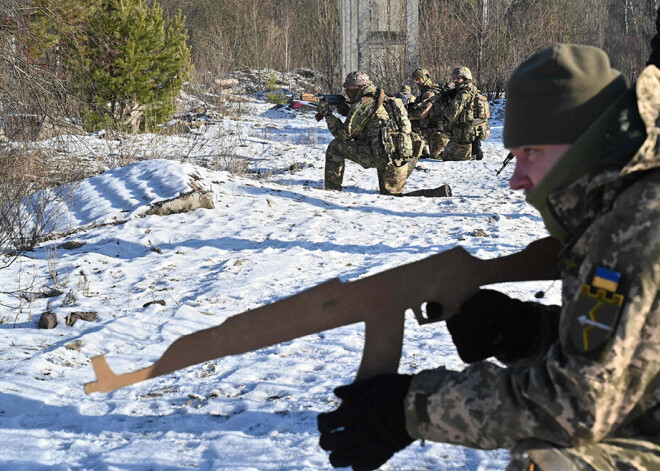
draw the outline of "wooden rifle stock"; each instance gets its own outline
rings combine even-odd
[[[486,260],[475,258],[462,248],[455,248],[433,256],[354,281],[342,283],[339,279],[334,279],[285,299],[230,317],[222,324],[181,337],[171,344],[158,361],[151,366],[125,374],[114,374],[102,354],[91,359],[98,380],[85,384],[85,393],[106,392],[162,375],[202,362],[255,350],[311,334],[359,322],[365,322],[365,345],[356,380],[364,379],[379,374],[397,372],[402,348],[405,310],[412,309],[418,322],[422,324],[444,320],[456,313],[460,305],[483,285],[494,283],[551,279],[557,279],[556,264],[560,245],[556,240],[549,237],[531,243],[520,252],[494,259]],[[443,305],[443,314],[435,318],[424,317],[421,306],[430,300]]]

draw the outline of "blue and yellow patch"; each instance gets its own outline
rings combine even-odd
[[[601,267],[597,267],[591,285],[583,284],[580,291],[580,295],[574,307],[570,335],[573,343],[577,350],[584,353],[592,351],[603,345],[613,333],[617,324],[624,298],[623,294],[617,292],[621,278],[621,273]]]
[[[592,281],[592,286],[595,288],[601,288],[607,291],[615,293],[617,291],[619,282],[621,277],[620,273],[600,267],[597,267],[594,277]]]

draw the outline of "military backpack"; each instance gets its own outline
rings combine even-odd
[[[474,119],[489,119],[491,115],[490,110],[489,104],[486,96],[478,89],[474,99]]]
[[[382,89],[377,92],[376,108],[382,104],[388,115],[388,119],[381,131],[381,141],[389,160],[396,166],[401,166],[408,162],[413,156],[412,127],[406,108],[401,99],[393,97],[387,96]]]
[[[475,137],[484,140],[490,136],[489,119],[491,115],[487,97],[479,90],[476,91],[473,103],[473,120],[472,124]]]

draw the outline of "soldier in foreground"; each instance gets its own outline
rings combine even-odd
[[[595,47],[557,44],[530,57],[514,72],[508,85],[503,141],[517,159],[510,185],[513,190],[525,190],[527,201],[539,210],[550,233],[564,244],[558,262],[563,281],[562,306],[551,306],[515,300],[495,290],[479,290],[446,323],[460,357],[470,365],[462,371],[428,370],[412,375],[382,375],[335,389],[343,404],[334,411],[319,415],[320,446],[329,451],[332,466],[351,466],[356,470],[375,469],[417,438],[483,449],[510,448],[509,471],[660,470],[660,70],[651,64],[641,73],[634,89],[629,89],[620,73],[612,68],[605,53]],[[492,356],[507,366],[484,360]]]
[[[341,191],[346,159],[360,164],[363,168],[377,168],[380,193],[384,195],[409,196],[427,196],[432,197],[451,196],[451,189],[447,184],[431,190],[421,190],[403,195],[406,182],[415,167],[422,150],[413,147],[410,124],[405,108],[401,102],[396,103],[375,86],[366,74],[358,71],[348,74],[343,84],[350,109],[344,122],[332,114],[331,105],[320,101],[317,112],[324,117],[330,131],[335,138],[330,143],[326,151],[325,174],[324,189]]]
[[[444,103],[443,95],[450,93],[452,89],[449,83],[436,84],[432,81],[428,69],[418,68],[413,73],[413,80],[419,88],[420,94],[408,108],[413,130],[421,135],[428,145],[430,158],[439,159],[450,139],[448,123],[444,115],[443,107]]]
[[[444,108],[444,116],[448,123],[451,130],[451,139],[442,155],[442,159],[452,161],[475,160],[482,160],[483,154],[480,145],[482,139],[486,139],[490,136],[488,120],[490,113],[487,101],[478,102],[476,99],[480,96],[480,92],[472,82],[472,75],[470,69],[466,67],[456,67],[452,73],[456,93],[450,101]],[[483,105],[487,109],[480,111],[476,109],[476,104]],[[478,117],[481,112],[482,116]]]

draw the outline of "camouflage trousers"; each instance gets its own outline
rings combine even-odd
[[[377,168],[380,193],[386,195],[399,195],[403,193],[407,179],[413,171],[418,159],[414,158],[407,163],[398,167],[388,161],[387,156],[382,153],[374,151],[373,147],[369,142],[347,141],[335,139],[330,142],[326,151],[325,174],[324,188],[328,190],[341,190],[345,166],[345,160],[349,160],[359,164],[364,168]]]
[[[453,140],[450,140],[447,146],[442,154],[442,160],[449,161],[461,161],[472,160],[472,143],[460,144]]]
[[[652,442],[638,439],[607,439],[601,442],[572,448],[558,448],[546,442],[536,439],[531,439],[519,443],[511,452],[511,460],[505,471],[641,471],[660,470],[660,445]]]
[[[444,132],[433,129],[428,128],[420,130],[422,135],[429,147],[430,158],[437,159],[441,159],[441,155],[447,146],[450,141],[450,136]]]

